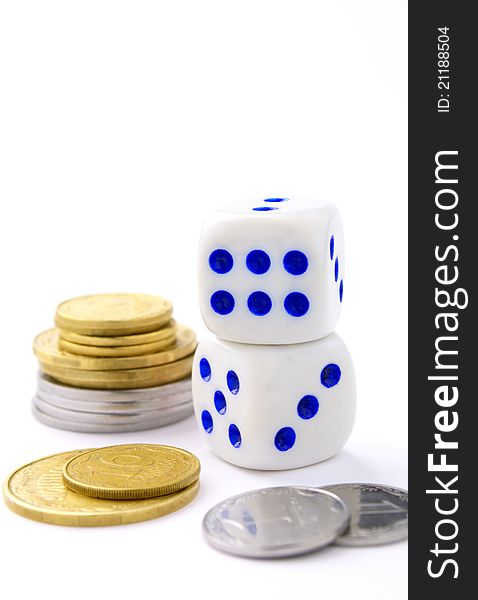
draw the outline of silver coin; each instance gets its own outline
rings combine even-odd
[[[61,408],[78,411],[95,412],[122,413],[124,414],[141,412],[158,409],[165,409],[177,407],[192,402],[192,395],[191,390],[187,390],[178,392],[165,398],[157,398],[146,400],[127,402],[99,402],[91,399],[87,401],[81,400],[74,400],[45,392],[38,387],[36,394],[38,398],[50,404]]]
[[[164,385],[138,389],[114,390],[102,390],[79,388],[58,383],[48,376],[40,371],[38,374],[38,388],[47,394],[51,394],[63,398],[67,398],[71,400],[107,402],[125,402],[142,401],[160,398],[166,398],[180,391],[191,390],[192,388],[191,378],[189,377],[179,381]]]
[[[324,486],[322,489],[329,491],[341,497],[348,506],[351,516],[348,530],[334,542],[337,544],[351,546],[364,546],[384,544],[402,540],[408,538],[408,492],[399,488],[376,484],[340,484]]]
[[[194,413],[192,406],[177,414],[171,415],[167,418],[151,418],[145,421],[138,423],[127,423],[112,425],[99,424],[94,422],[90,423],[80,423],[75,421],[56,418],[44,412],[38,408],[32,402],[32,410],[33,414],[38,421],[46,425],[59,429],[77,432],[92,433],[118,433],[138,431],[162,427],[177,422],[186,418]]]
[[[315,488],[295,486],[258,489],[235,496],[220,503],[207,512],[203,520],[203,532],[207,541],[215,548],[228,553],[242,556],[258,558],[270,558],[292,556],[309,552],[330,544],[347,528],[349,520],[349,512],[345,503],[335,494]]]
[[[35,406],[43,412],[49,415],[60,419],[71,420],[80,423],[95,423],[109,425],[127,423],[139,423],[152,419],[165,418],[182,412],[192,405],[189,403],[184,406],[131,413],[98,412],[94,413],[85,411],[79,411],[61,408],[46,402],[37,396],[31,400]]]
[[[90,411],[70,409],[57,406],[41,398],[37,395],[31,400],[42,410],[50,415],[74,420],[95,421],[100,421],[104,418],[109,422],[116,420],[119,422],[145,420],[154,416],[162,417],[185,410],[191,406],[193,402],[186,402],[177,406],[138,411],[121,411],[117,412],[111,409],[104,411]]]

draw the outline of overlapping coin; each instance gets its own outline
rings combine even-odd
[[[68,488],[79,493],[92,497],[118,500],[148,498],[174,493],[186,488],[199,479],[200,463],[196,456],[185,450],[170,446],[151,444],[118,445],[87,451],[69,460],[63,467],[63,481]]]
[[[91,371],[58,367],[39,361],[40,370],[58,381],[71,386],[97,390],[104,389],[123,389],[146,388],[165,384],[180,380],[191,374],[193,356],[190,355],[182,359],[167,364],[135,369],[113,370],[101,370]]]
[[[347,529],[350,516],[346,504],[336,495],[317,488],[298,486],[289,486],[258,489],[228,499],[213,507],[205,516],[203,522],[203,532],[208,542],[215,548],[227,553],[254,558],[275,558],[302,554],[316,550],[331,543]]]
[[[156,473],[156,480],[167,486],[155,489],[157,493],[153,495],[149,479],[143,480],[142,475],[145,469],[154,474],[160,465],[160,461],[156,460],[151,468],[151,452],[155,452],[152,445],[138,446],[131,447],[130,461],[133,463],[142,457],[142,469],[128,463],[127,454],[120,449],[117,453],[113,447],[105,449],[105,456],[122,456],[125,464],[122,465],[123,479],[123,492],[128,489],[128,481],[132,481],[131,488],[138,492],[137,499],[104,499],[93,497],[71,490],[64,484],[63,477],[65,466],[77,458],[81,464],[76,472],[83,476],[88,472],[87,463],[88,456],[96,450],[79,450],[66,452],[46,457],[23,466],[12,473],[6,480],[3,487],[3,494],[6,505],[14,512],[22,516],[45,523],[75,526],[102,526],[126,524],[156,518],[183,508],[197,496],[199,489],[199,461],[192,455],[184,450],[167,447],[166,453],[169,458],[170,469],[160,474]],[[95,483],[103,481],[108,487],[110,481],[106,467],[99,475]],[[167,487],[168,482],[184,484],[175,486],[173,493]],[[182,458],[188,457],[187,465],[184,469]],[[161,454],[161,446],[156,446],[157,456]],[[144,487],[146,496],[141,496],[141,491]]]
[[[33,349],[39,362],[40,372],[38,388],[32,402],[33,413],[38,420],[47,425],[75,431],[102,432],[115,432],[141,430],[169,424],[189,416],[193,412],[190,379],[193,356],[197,344],[195,333],[185,325],[178,325],[171,317],[173,304],[163,298],[138,294],[104,294],[71,299],[59,305],[54,316],[57,328],[45,331],[34,338]]]
[[[172,305],[168,300],[155,296],[140,294],[122,294],[105,294],[85,296],[71,299],[60,304],[57,308],[55,316],[55,323],[58,328],[74,332],[80,334],[98,336],[114,336],[129,335],[154,331],[160,328],[170,320],[172,312]]]
[[[38,373],[37,397],[60,408],[91,413],[101,413],[105,412],[118,413],[134,413],[156,409],[167,408],[173,408],[180,405],[192,403],[191,381],[189,377],[174,383],[141,389],[121,390],[93,390],[66,386],[54,381],[45,374]]]
[[[160,341],[135,345],[115,346],[100,346],[79,344],[71,342],[63,338],[60,331],[58,346],[59,350],[72,354],[79,355],[85,357],[112,358],[142,356],[152,354],[162,351],[173,345],[176,337],[174,333]]]
[[[109,433],[135,431],[168,425],[190,416],[193,412],[191,382],[190,378],[166,385],[141,389],[107,391],[83,389],[62,385],[50,379],[45,374],[39,373],[37,393],[32,401],[32,410],[37,419],[47,425],[66,430],[81,432]]]
[[[351,519],[348,529],[335,540],[335,544],[347,546],[367,546],[385,544],[399,541],[408,538],[408,492],[399,488],[377,484],[357,483],[327,485],[323,488],[341,497],[348,506],[351,513]]]
[[[405,539],[408,534],[408,493],[403,489],[377,484],[337,484],[319,488],[294,486],[265,488],[244,493],[224,500],[208,511],[203,520],[203,532],[207,541],[215,548],[224,552],[254,558],[270,558],[292,556],[312,551],[331,544],[350,546],[367,546],[395,542]]]
[[[41,364],[53,369],[77,371],[119,371],[146,368],[175,362],[191,354],[196,348],[196,336],[192,330],[184,326],[178,326],[176,336],[171,346],[159,352],[136,356],[112,357],[93,357],[70,353],[60,349],[59,345],[60,339],[60,332],[56,329],[50,329],[38,335],[35,339],[33,345],[34,352]]]
[[[62,339],[81,346],[102,347],[122,347],[143,345],[153,343],[161,342],[165,339],[175,335],[176,323],[172,318],[166,325],[157,330],[145,333],[125,335],[123,336],[96,336],[81,334],[64,329],[60,329],[60,336]]]

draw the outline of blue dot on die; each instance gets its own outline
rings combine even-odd
[[[298,292],[292,292],[287,295],[284,301],[284,307],[287,313],[294,317],[301,317],[306,314],[309,309],[309,301],[305,294]]]
[[[242,440],[241,434],[239,429],[235,424],[231,424],[228,431],[229,439],[234,448],[238,448],[241,446]]]
[[[217,313],[221,315],[225,315],[229,314],[233,311],[235,304],[234,297],[228,292],[224,290],[218,290],[212,294],[210,301],[211,306],[213,310]]]
[[[334,256],[334,244],[335,246],[334,236],[332,235],[330,239],[330,259],[332,260]]]
[[[307,420],[313,417],[317,414],[319,407],[319,401],[315,396],[311,395],[305,395],[299,402],[297,407],[297,411],[300,418]]]
[[[234,261],[232,256],[227,250],[223,249],[216,249],[210,254],[209,259],[209,264],[211,269],[215,272],[219,274],[223,274],[227,273],[232,269]]]
[[[206,432],[210,434],[213,430],[213,420],[211,415],[209,411],[205,410],[203,410],[201,414],[201,419],[203,427]]]
[[[199,363],[199,368],[200,374],[203,380],[207,382],[210,381],[211,377],[211,368],[209,363],[207,359],[202,357]]]
[[[256,249],[249,252],[246,258],[246,263],[247,267],[252,273],[257,274],[262,274],[266,273],[270,269],[271,261],[268,255],[265,251]]]
[[[227,406],[226,401],[224,394],[220,391],[219,390],[215,392],[214,397],[214,404],[216,409],[218,413],[222,415],[225,414]]]
[[[238,376],[233,370],[229,370],[227,373],[226,378],[228,388],[232,394],[237,395],[239,391],[240,387],[240,384]]]
[[[337,364],[331,363],[324,367],[321,373],[321,382],[325,387],[330,388],[336,385],[340,381],[341,375],[341,369]]]
[[[288,201],[288,198],[266,198],[268,199],[264,199],[264,202],[272,203],[276,203],[281,202]]]
[[[339,294],[340,302],[342,302],[343,298],[343,280],[340,281],[339,290]]]
[[[334,271],[335,281],[339,280],[338,279],[339,273],[339,261],[337,257],[335,261]]]
[[[284,255],[283,263],[285,270],[289,273],[293,275],[301,275],[307,270],[308,266],[308,260],[306,255],[300,251],[296,250],[291,250]]]
[[[265,212],[275,210],[277,210],[277,207],[262,206],[260,207],[256,207],[252,209],[252,210],[260,212]]]
[[[289,427],[284,427],[279,430],[276,434],[274,441],[275,447],[280,451],[286,451],[293,447],[295,443],[296,439],[296,434],[293,428]]]
[[[257,291],[250,294],[248,298],[247,304],[249,309],[251,313],[257,316],[263,316],[270,312],[272,306],[272,302],[269,296],[265,292]]]

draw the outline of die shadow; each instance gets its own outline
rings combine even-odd
[[[290,485],[299,485],[317,487],[342,482],[373,482],[380,477],[380,472],[367,462],[360,460],[357,456],[343,449],[339,454],[327,460],[309,466],[286,470],[263,470],[245,469],[232,465],[230,467],[247,473],[249,478],[258,482],[258,487]]]

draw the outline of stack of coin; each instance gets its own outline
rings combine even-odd
[[[172,319],[172,303],[159,297],[134,294],[105,294],[75,298],[58,305],[55,317],[56,328],[41,333],[34,339],[33,350],[39,361],[40,371],[37,391],[32,404],[34,415],[45,424],[72,431],[107,432],[132,431],[162,426],[182,419],[193,412],[190,374],[196,343],[195,332]]]
[[[4,501],[11,510],[22,516],[46,523],[77,526],[100,526],[126,524],[154,518],[173,512],[189,504],[198,495],[200,464],[196,456],[180,448],[148,444],[114,446],[90,450],[80,450],[65,452],[37,460],[14,471],[6,480],[3,487]]]

